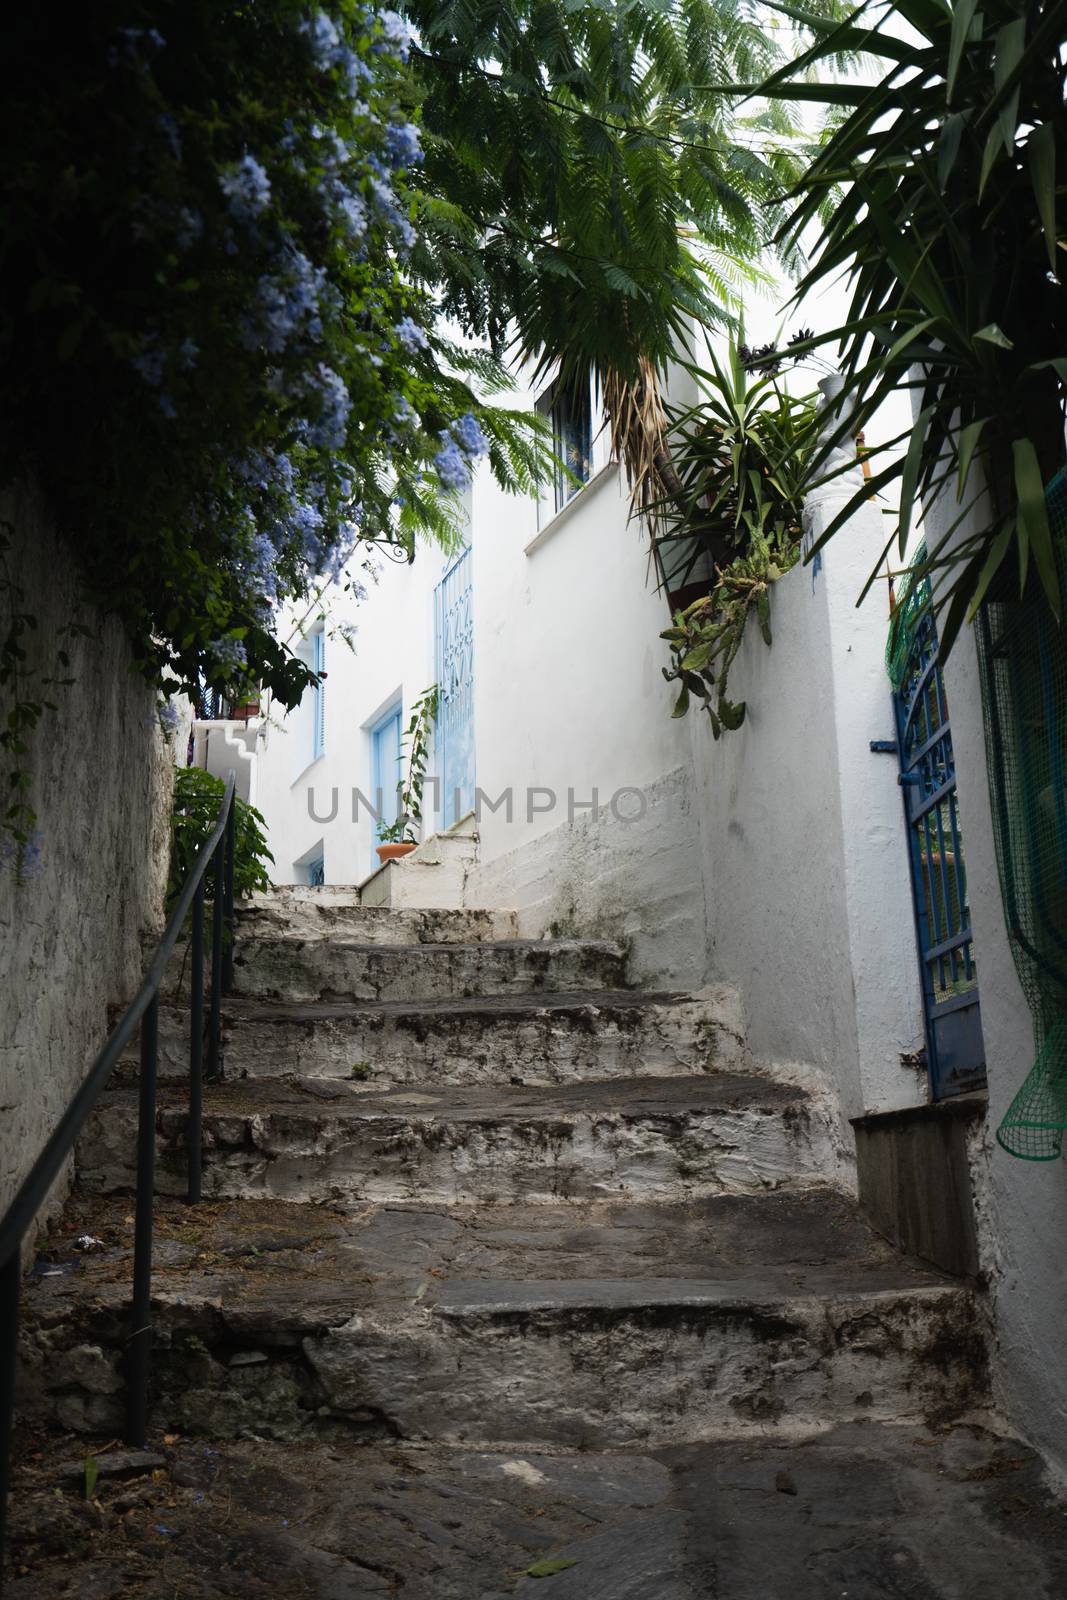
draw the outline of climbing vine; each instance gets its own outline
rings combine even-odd
[[[402,739],[408,746],[408,774],[399,796],[401,813],[392,824],[379,824],[377,831],[379,842],[418,842],[414,825],[422,820],[422,797],[431,740],[438,713],[439,695],[438,685],[433,684],[414,701],[410,718]]]

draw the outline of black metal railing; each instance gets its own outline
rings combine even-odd
[[[140,1056],[133,1287],[127,1354],[126,1441],[137,1448],[145,1444],[151,1347],[151,1280],[154,1201],[156,1097],[158,1057],[159,992],[171,955],[191,909],[190,1049],[187,1200],[193,1204],[201,1199],[204,1000],[204,924],[206,881],[210,865],[213,887],[210,1003],[208,1010],[208,1078],[220,1071],[221,996],[233,987],[235,780],[231,773],[213,830],[199,851],[139,991],[110,1036],[0,1222],[0,1588],[9,1489],[22,1243],[116,1066],[140,1023]]]

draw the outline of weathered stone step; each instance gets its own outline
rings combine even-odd
[[[284,1003],[235,998],[222,1002],[225,1071],[228,1078],[292,1076],[361,1079],[374,1084],[462,1085],[504,1083],[516,1078],[532,1083],[696,1073],[745,1065],[742,1012],[735,990],[717,987],[695,995],[605,990],[543,996],[505,995],[414,1001]],[[174,1076],[188,1071],[188,1007],[163,1005],[160,1017],[161,1073]]]
[[[328,1001],[414,1001],[423,999],[620,989],[626,986],[626,949],[613,941],[556,940],[398,944],[364,943],[340,937],[301,940],[290,937],[241,937],[236,949],[234,984],[237,995],[265,997],[286,1002]]]
[[[715,1192],[748,1192],[820,1181],[834,1170],[830,1116],[822,1103],[803,1090],[754,1075],[710,1074],[700,1078],[637,1079],[557,1085],[376,1091],[322,1079],[241,1081],[207,1087],[203,1124],[205,1193],[216,1195],[266,1195],[293,1200],[551,1201],[634,1196],[665,1199]],[[77,1171],[85,1187],[105,1193],[134,1184],[137,1091],[118,1088],[103,1095],[77,1147]],[[165,1089],[158,1113],[158,1187],[168,1193],[184,1193],[185,1096]]]
[[[909,1423],[845,1424],[814,1437],[752,1439],[622,1451],[488,1450],[421,1444],[369,1444],[349,1439],[294,1445],[256,1439],[208,1447],[201,1436],[157,1441],[167,1469],[134,1485],[110,1478],[102,1455],[94,1536],[87,1539],[83,1486],[62,1481],[54,1467],[67,1441],[38,1438],[38,1449],[16,1459],[9,1542],[11,1550],[13,1600],[136,1595],[139,1600],[245,1600],[270,1595],[316,1600],[507,1600],[961,1600],[1059,1600],[1067,1590],[1067,1513],[1034,1450],[987,1421],[928,1429]]]
[[[359,890],[350,886],[287,886],[252,895],[237,908],[237,940],[247,936],[282,935],[300,939],[337,937],[368,944],[465,943],[481,940],[504,940],[518,937],[517,919],[514,912],[491,910],[433,909],[394,909],[360,904]]]
[[[801,1194],[711,1197],[688,1205],[519,1206],[514,1208],[330,1207],[235,1201],[160,1206],[154,1287],[156,1422],[218,1436],[308,1437],[345,1425],[388,1430],[403,1437],[504,1444],[515,1440],[584,1448],[816,1428],[847,1419],[948,1417],[986,1401],[986,1357],[970,1289],[897,1258],[842,1195],[816,1188]],[[35,1279],[27,1289],[25,1405],[70,1427],[109,1430],[117,1426],[134,1221],[127,1202],[81,1196],[69,1208],[54,1258],[79,1263],[71,1274]],[[87,1232],[103,1242],[99,1253],[81,1254],[72,1242]]]

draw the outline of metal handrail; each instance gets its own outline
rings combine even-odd
[[[220,1068],[221,995],[232,990],[234,917],[235,775],[230,773],[214,828],[199,850],[138,993],[111,1034],[0,1221],[0,1560],[2,1564],[10,1472],[22,1242],[137,1027],[141,1023],[133,1289],[128,1348],[126,1442],[140,1448],[145,1442],[152,1329],[150,1308],[154,1191],[159,989],[186,918],[192,907],[188,1161],[188,1203],[201,1200],[204,961],[204,906],[208,866],[212,865],[212,976],[208,1031],[208,1076],[217,1076]]]

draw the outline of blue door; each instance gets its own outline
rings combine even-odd
[[[435,653],[438,711],[435,735],[437,775],[440,783],[442,827],[448,828],[473,809],[475,786],[473,616],[470,548],[459,556],[437,586],[435,593]]]
[[[377,867],[379,863],[373,847],[379,841],[381,825],[394,823],[399,814],[398,786],[402,782],[401,707],[397,704],[371,730],[372,752],[372,799],[381,812],[379,822],[375,827],[372,842],[372,867]]]
[[[928,1065],[932,1098],[939,1099],[983,1087],[985,1080],[985,1059],[948,706],[939,657],[939,640],[926,582],[905,589],[891,638],[890,669],[894,684],[900,778],[908,833],[913,898],[924,1002]]]

